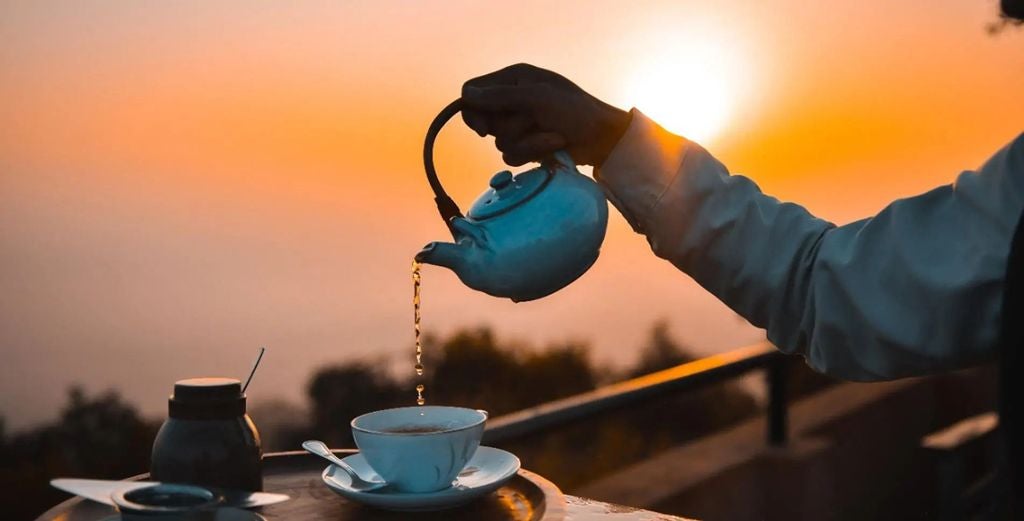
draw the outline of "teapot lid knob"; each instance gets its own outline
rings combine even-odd
[[[513,180],[513,175],[509,170],[504,170],[496,174],[491,178],[489,183],[490,187],[496,190],[499,190],[510,184]]]

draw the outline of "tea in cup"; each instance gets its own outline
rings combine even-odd
[[[375,411],[355,418],[351,423],[353,438],[365,460],[389,485],[402,492],[422,493],[438,491],[450,486],[475,453],[480,443],[487,415],[485,411],[456,407],[434,406],[416,406]]]

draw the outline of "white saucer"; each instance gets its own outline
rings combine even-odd
[[[520,460],[511,453],[495,448],[480,446],[465,468],[450,488],[431,493],[407,493],[394,491],[388,487],[368,492],[359,491],[351,488],[351,479],[347,473],[333,465],[328,466],[322,474],[323,481],[334,492],[350,500],[386,510],[411,511],[425,511],[446,509],[462,505],[472,500],[495,491],[516,474],[520,467]],[[366,462],[362,455],[357,453],[342,459],[362,477],[373,479],[380,479]]]

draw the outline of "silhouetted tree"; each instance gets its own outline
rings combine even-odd
[[[258,428],[261,440],[261,446],[264,452],[290,451],[298,448],[303,440],[311,436],[310,422],[312,417],[304,408],[280,398],[273,398],[252,403],[248,407],[248,413]]]
[[[74,387],[69,390],[68,399],[57,422],[15,435],[0,435],[0,488],[0,501],[4,506],[4,519],[31,519],[52,504],[69,497],[47,485],[50,479],[61,476],[119,479],[147,471],[152,443],[158,426],[144,421],[134,407],[125,403],[116,392],[106,392],[94,398],[89,398],[81,388]]]
[[[548,401],[593,389],[595,379],[585,346],[572,344],[552,347],[540,352],[499,345],[490,329],[480,328],[456,333],[441,344],[439,359],[433,364],[437,367],[429,376],[428,392],[431,400],[446,404],[485,409],[493,415],[504,414]]]
[[[431,373],[427,386],[428,400],[438,403],[485,409],[492,414],[502,414],[517,409],[522,399],[510,389],[518,389],[517,382],[523,373],[511,349],[501,349],[496,343],[493,333],[487,327],[457,332],[442,343],[438,355],[427,365],[436,367]]]
[[[487,409],[492,415],[500,415],[561,397],[593,389],[595,378],[584,346],[571,344],[553,347],[540,353],[500,345],[487,327],[458,332],[442,341],[430,336],[424,339],[426,373],[423,378],[396,379],[374,365],[363,362],[352,362],[318,371],[309,384],[308,392],[311,402],[311,424],[308,430],[297,430],[285,436],[291,444],[298,444],[303,437],[318,437],[335,446],[352,447],[349,423],[352,418],[375,409],[414,405],[416,382],[423,381],[426,387],[425,396],[429,403]]]
[[[590,361],[587,346],[580,344],[567,344],[559,346],[553,346],[541,352],[528,354],[521,363],[523,375],[516,388],[523,401],[519,409],[592,390],[596,387],[597,374]]]
[[[149,458],[155,433],[154,426],[143,420],[135,408],[125,403],[116,391],[109,391],[95,398],[89,398],[81,388],[73,387],[69,393],[69,403],[63,409],[60,420],[54,432],[65,462],[71,470],[84,475],[103,478],[120,478],[147,471],[149,466]]]
[[[6,427],[6,419],[2,416],[0,416],[0,459],[4,459],[8,456],[7,451],[8,447]]]
[[[364,362],[356,362],[323,369],[316,373],[308,386],[307,394],[311,400],[312,426],[313,433],[330,444],[342,447],[353,447],[349,423],[354,417],[374,410],[411,404],[412,398],[406,389],[381,370]]]
[[[667,321],[661,320],[653,324],[647,344],[640,351],[637,363],[627,373],[629,377],[636,377],[662,370],[697,359],[689,354],[687,348],[679,344],[671,337]]]

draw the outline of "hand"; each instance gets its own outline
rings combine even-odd
[[[526,64],[518,64],[467,81],[462,87],[463,117],[466,124],[481,136],[494,135],[496,147],[503,153],[503,159],[508,165],[517,166],[533,161],[540,161],[559,150],[566,150],[577,163],[600,166],[628,127],[631,117],[629,113],[602,102],[559,74]]]

